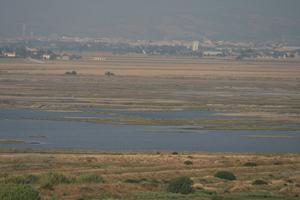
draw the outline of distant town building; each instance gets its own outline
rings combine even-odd
[[[6,57],[8,57],[12,58],[16,57],[16,52],[5,52],[2,54]]]
[[[192,48],[193,51],[198,51],[199,49],[199,41],[193,41]]]
[[[213,41],[209,40],[207,40],[207,39],[203,41],[202,45],[205,47],[213,47],[214,45]]]
[[[62,56],[62,60],[68,61],[69,59],[70,61],[70,56],[65,54]]]
[[[50,60],[51,56],[49,54],[45,54],[42,56],[43,60]]]
[[[223,56],[223,52],[219,51],[204,51],[203,54],[203,56]]]
[[[104,57],[93,57],[93,60],[96,61],[106,61],[106,58]]]
[[[32,48],[26,47],[26,51],[31,52],[29,53],[34,53],[38,52],[38,49],[36,48]]]

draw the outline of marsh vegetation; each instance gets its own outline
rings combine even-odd
[[[277,155],[267,154],[263,155],[251,154],[226,154],[182,153],[174,154],[170,152],[150,153],[107,153],[85,152],[60,152],[54,151],[13,153],[7,151],[0,154],[1,171],[0,178],[0,184],[11,185],[21,188],[31,188],[30,191],[37,191],[42,199],[50,199],[54,197],[58,199],[143,199],[202,199],[206,200],[219,199],[265,199],[269,200],[278,199],[295,200],[299,198],[300,184],[299,172],[300,168],[300,160],[299,155],[294,154]],[[243,166],[249,161],[258,163],[255,168]],[[192,157],[193,165],[188,166],[183,163]],[[283,163],[280,165],[274,164],[279,160]],[[2,190],[0,195],[4,194]]]

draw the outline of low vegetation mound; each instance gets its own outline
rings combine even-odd
[[[177,177],[179,178],[172,179],[169,183],[168,187],[168,191],[174,193],[189,194],[194,192],[194,188],[192,187],[193,183],[193,181],[188,177]]]
[[[36,191],[33,187],[29,185],[25,185],[21,184],[22,185],[14,184],[4,184],[0,185],[0,199],[3,200],[40,200],[40,196],[38,191]]]
[[[193,165],[193,162],[189,160],[187,160],[183,163],[186,165]]]
[[[123,182],[128,183],[135,183],[136,184],[147,181],[147,179],[143,178],[139,179],[127,179]]]
[[[257,165],[257,163],[255,162],[247,162],[243,165],[246,167],[256,167]]]
[[[256,180],[254,181],[253,181],[252,185],[267,185],[268,183],[266,181],[262,180]]]
[[[236,176],[231,172],[227,171],[220,171],[216,173],[215,176],[216,177],[222,179],[231,181],[236,180]]]
[[[77,75],[77,72],[73,70],[74,71],[68,71],[64,73],[67,75]]]
[[[110,76],[114,76],[116,75],[112,72],[108,71],[109,72],[105,72],[105,76],[112,77]]]

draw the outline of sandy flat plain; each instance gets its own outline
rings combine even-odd
[[[300,62],[292,61],[232,61],[199,59],[148,57],[115,57],[108,57],[106,61],[46,61],[42,64],[23,59],[15,60],[0,59],[0,107],[20,107],[50,110],[72,110],[83,107],[120,108],[140,110],[209,109],[216,111],[224,112],[228,115],[247,116],[254,116],[277,123],[300,123]],[[77,71],[77,76],[64,75],[68,71]],[[113,72],[116,76],[110,77],[103,75],[108,71]]]

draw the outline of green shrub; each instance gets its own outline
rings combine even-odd
[[[22,184],[32,184],[36,183],[39,179],[39,176],[30,174],[26,174],[26,175],[14,177],[8,178],[5,180],[5,183]]]
[[[169,183],[168,187],[168,191],[174,193],[189,194],[195,191],[194,190],[193,186],[192,188],[193,182],[189,177],[177,177],[179,178],[172,179]]]
[[[193,162],[189,160],[188,160],[183,163],[186,165],[193,165]]]
[[[178,155],[180,153],[176,152],[172,152],[172,155]]]
[[[71,179],[70,179],[66,176],[64,174],[56,173],[50,173],[46,174],[46,178],[45,176],[46,180],[47,180],[55,185],[60,184],[67,184],[71,183]]]
[[[86,175],[82,175],[77,178],[77,181],[80,183],[103,183],[104,181],[102,177],[94,174],[88,174]]]
[[[7,184],[6,184],[2,184],[1,186],[0,184],[0,199],[3,200],[40,200],[39,192],[35,190],[32,186],[28,185]]]
[[[255,162],[246,162],[244,165],[244,166],[249,167],[256,167],[257,165],[257,163]]]
[[[231,180],[236,180],[236,176],[231,172],[225,171],[220,171],[216,173],[215,176],[216,177],[221,179],[228,180],[233,181]]]
[[[55,194],[52,194],[51,196],[51,200],[57,200],[58,199]]]
[[[214,196],[213,195],[212,200],[224,200],[225,198],[221,196]]]
[[[268,183],[266,181],[262,180],[256,180],[254,181],[253,181],[252,185],[267,185]]]
[[[53,189],[53,186],[60,184],[68,184],[72,182],[73,181],[66,176],[62,174],[56,173],[48,173],[43,176],[43,182],[41,188],[46,189]]]
[[[160,181],[156,179],[149,179],[151,180],[147,180],[147,184],[150,186],[157,187],[160,185]]]
[[[41,185],[42,190],[43,189],[50,190],[53,190],[54,184],[49,181],[45,182]]]

